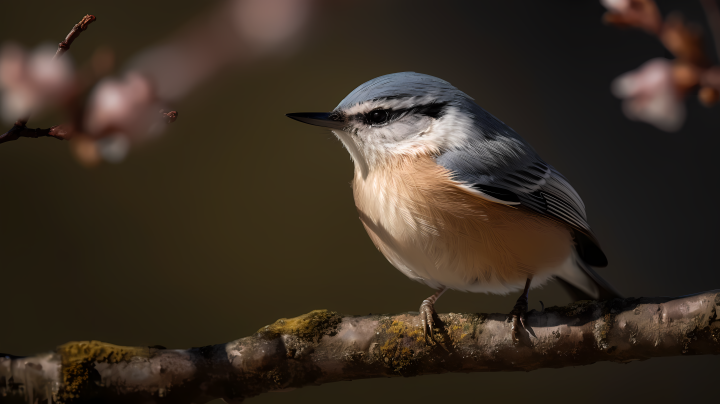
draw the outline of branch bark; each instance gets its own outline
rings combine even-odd
[[[720,354],[720,290],[676,298],[635,298],[577,302],[564,307],[550,307],[541,312],[531,311],[527,320],[532,336],[520,343],[513,344],[510,325],[501,314],[440,314],[435,342],[424,342],[417,313],[393,315],[343,316],[322,309],[291,319],[282,319],[259,330],[256,334],[227,343],[183,350],[173,350],[160,347],[122,347],[95,341],[71,342],[50,353],[31,357],[20,357],[0,354],[0,403],[21,402],[56,402],[75,403],[99,400],[106,402],[137,402],[196,403],[218,398],[236,402],[269,391],[278,391],[345,380],[398,376],[412,376],[453,372],[522,371],[592,364],[599,361],[626,362],[666,356]]]

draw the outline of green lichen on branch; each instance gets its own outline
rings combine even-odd
[[[415,356],[416,352],[409,347],[411,346],[424,343],[424,339],[423,334],[420,328],[401,320],[394,320],[390,318],[386,318],[380,321],[380,325],[378,331],[385,341],[380,347],[381,356],[384,366],[391,369],[395,372],[400,374],[407,375],[414,372]]]
[[[58,395],[59,401],[65,403],[71,402],[81,396],[83,390],[89,387],[95,371],[94,364],[98,362],[107,363],[118,363],[122,361],[129,361],[133,358],[150,356],[155,348],[133,347],[119,346],[98,341],[75,341],[59,346],[56,352],[61,355],[62,367],[62,388]]]
[[[62,369],[62,376],[63,380],[62,389],[58,395],[59,403],[68,403],[81,396],[83,391],[90,385],[92,368],[92,363],[88,360],[85,360],[71,364],[64,365]]]
[[[483,314],[464,314],[451,313],[441,317],[446,325],[446,329],[449,337],[456,349],[464,340],[475,338],[478,332],[481,332],[481,326],[487,319],[487,315]]]
[[[87,360],[96,362],[117,363],[121,361],[128,361],[135,357],[149,357],[155,348],[119,346],[98,341],[75,341],[59,346],[57,351],[61,356],[64,365],[76,363]]]
[[[315,310],[311,312],[297,317],[288,319],[284,318],[278,320],[274,323],[261,328],[258,332],[263,338],[269,339],[276,338],[282,335],[292,335],[309,342],[317,342],[325,335],[333,336],[337,334],[339,325],[342,320],[342,316],[335,312],[324,310]]]

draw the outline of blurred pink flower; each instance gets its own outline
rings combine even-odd
[[[624,74],[615,79],[612,84],[612,91],[615,96],[623,99],[623,110],[628,119],[643,121],[651,124],[662,130],[670,132],[679,130],[684,121],[686,113],[682,96],[678,93],[673,76],[673,69],[672,64],[668,59],[656,58],[647,62],[638,69]]]
[[[60,104],[74,89],[74,72],[68,57],[53,61],[56,47],[42,46],[30,53],[15,43],[5,43],[0,51],[0,98],[2,117],[8,121],[13,121],[29,114],[31,110],[37,111]]]
[[[219,3],[205,15],[199,17],[190,25],[165,43],[142,52],[129,67],[152,80],[157,97],[166,101],[174,101],[182,98],[206,81],[216,76],[219,72],[232,66],[239,67],[249,66],[266,57],[284,55],[296,49],[301,44],[313,13],[315,0],[229,0]]]
[[[156,125],[159,120],[160,103],[154,99],[151,83],[143,76],[131,73],[120,79],[108,78],[98,83],[91,94],[85,116],[84,128],[89,135],[99,138],[118,133],[136,141],[146,137]]]
[[[272,51],[296,41],[309,19],[311,12],[312,0],[235,0],[231,3],[234,9],[234,20],[239,39],[247,41],[261,50]]]
[[[64,58],[53,64],[47,63],[54,50],[47,53],[41,63],[17,46],[7,46],[0,54],[0,93],[4,115],[14,120],[36,110],[42,101],[54,101],[64,96],[66,111],[71,120],[68,125],[74,132],[74,150],[81,161],[91,166],[101,160],[120,161],[132,147],[159,134],[173,119],[160,113],[166,103],[172,103],[188,95],[191,91],[229,67],[249,66],[269,57],[283,56],[298,49],[304,38],[319,0],[225,0],[214,5],[203,15],[199,16],[164,43],[146,50],[129,63],[127,73],[121,78],[105,78],[94,86],[86,100],[79,98],[97,77],[87,80],[84,75],[76,77]],[[325,0],[333,5],[336,0]]]
[[[134,73],[130,73],[121,79],[109,78],[102,81],[94,88],[90,96],[85,115],[84,129],[89,136],[97,140],[97,146],[101,157],[110,162],[118,162],[122,160],[129,149],[131,144],[150,139],[160,134],[166,125],[162,120],[160,113],[161,105],[154,96],[152,86],[148,79],[141,75]]]
[[[622,13],[626,12],[630,9],[631,5],[631,0],[600,0],[601,4],[609,10],[618,13]]]
[[[600,0],[601,4],[609,10],[603,17],[606,23],[622,26],[631,26],[641,28],[656,35],[660,33],[662,25],[662,18],[654,0]]]

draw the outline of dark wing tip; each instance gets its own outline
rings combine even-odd
[[[513,202],[518,203],[522,201],[519,198],[515,193],[504,188],[496,187],[478,183],[470,186],[494,198],[507,202]]]
[[[574,229],[574,236],[576,243],[576,248],[580,257],[589,265],[596,267],[605,267],[609,264],[607,258],[602,250],[599,246],[597,240],[581,231]]]

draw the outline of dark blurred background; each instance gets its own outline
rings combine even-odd
[[[626,296],[676,296],[720,288],[720,275],[715,258],[720,212],[716,210],[720,108],[706,109],[690,96],[684,129],[670,134],[625,118],[610,91],[611,80],[654,57],[670,57],[656,39],[638,30],[623,30],[601,24],[602,6],[596,1],[394,1],[357,1],[321,6],[306,41],[291,54],[228,70],[174,106],[181,115],[162,138],[132,152],[124,162],[87,169],[75,161],[66,143],[51,139],[23,139],[0,146],[2,213],[0,224],[1,351],[19,355],[37,354],[69,341],[94,339],[122,345],[160,345],[182,348],[226,342],[250,334],[275,320],[325,308],[348,314],[395,313],[416,310],[431,290],[402,276],[375,249],[357,217],[349,184],[353,169],[348,154],[330,132],[285,119],[287,112],[331,110],[353,88],[376,76],[399,71],[416,71],[441,77],[470,95],[481,105],[516,130],[569,179],[586,203],[589,219],[611,262],[601,273]],[[590,366],[518,373],[455,374],[339,383],[256,397],[254,403],[407,401],[516,400],[539,402],[672,402],[717,398],[718,357],[661,358],[624,365],[601,363]],[[193,1],[32,1],[3,2],[0,40],[15,40],[28,47],[60,41],[82,14],[95,14],[98,19],[74,45],[69,54],[79,64],[101,45],[114,49],[121,64],[146,47],[158,43],[213,4]],[[517,297],[449,292],[436,305],[440,312],[508,312]],[[570,299],[557,284],[531,293],[531,308],[566,304]],[[658,1],[663,14],[680,9],[688,18],[705,25],[704,13],[696,1]],[[30,127],[54,124],[31,119]]]

